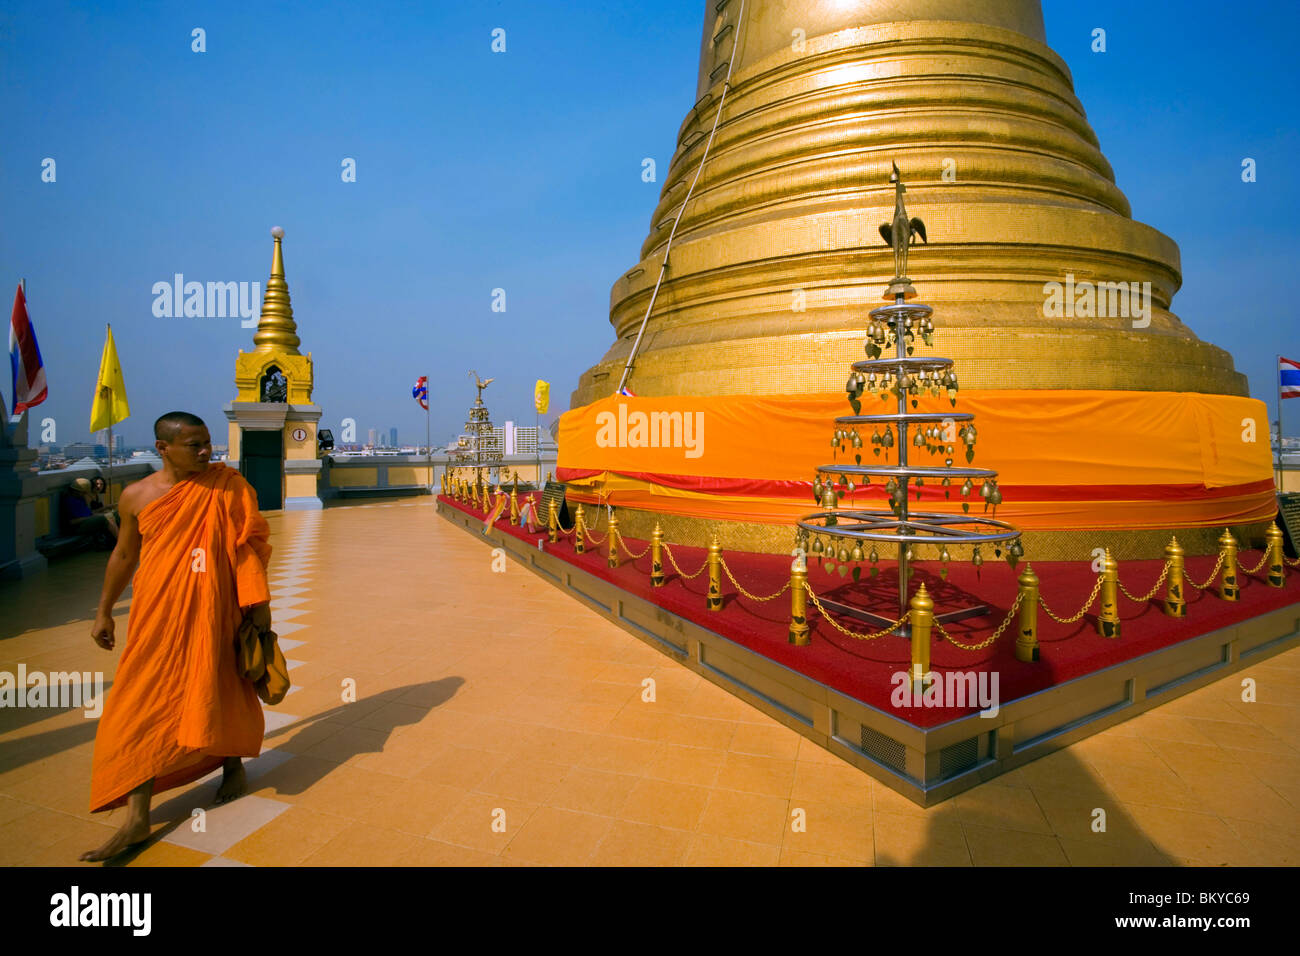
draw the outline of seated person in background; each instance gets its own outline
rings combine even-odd
[[[101,476],[97,475],[90,480],[91,497],[88,503],[93,512],[97,513],[104,510],[104,506],[103,497],[106,493],[107,486],[105,479]]]
[[[93,513],[90,503],[93,494],[91,483],[87,478],[77,478],[63,496],[62,509],[63,519],[68,533],[92,539],[99,549],[110,550],[115,547],[118,533],[118,525],[111,515]]]
[[[90,479],[92,494],[89,505],[93,513],[107,515],[115,523],[120,523],[116,507],[105,504],[103,499],[107,494],[107,481],[101,476],[97,475]]]

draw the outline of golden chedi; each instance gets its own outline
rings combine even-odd
[[[1073,89],[1068,67],[1047,45],[1038,0],[848,0],[838,3],[707,0],[697,101],[686,117],[639,262],[612,286],[610,319],[618,340],[581,378],[561,427],[560,474],[577,498],[625,506],[624,533],[648,537],[655,516],[665,518],[664,534],[703,540],[702,526],[725,522],[724,546],[784,549],[826,448],[825,413],[843,414],[845,364],[862,359],[862,331],[894,273],[894,252],[879,236],[895,210],[891,165],[900,168],[910,212],[924,221],[929,241],[911,246],[907,271],[920,296],[945,322],[936,352],[955,361],[962,374],[958,409],[981,420],[980,451],[1003,475],[1003,517],[1025,530],[1031,557],[1080,557],[1107,545],[1120,557],[1158,556],[1173,528],[1190,551],[1210,550],[1225,525],[1250,534],[1275,511],[1264,405],[1252,399],[1226,351],[1198,339],[1169,309],[1182,280],[1177,244],[1133,218]],[[693,457],[673,430],[673,416],[704,415]]]
[[[273,255],[252,351],[239,350],[235,365],[236,398],[224,407],[228,423],[230,458],[254,488],[261,510],[318,510],[323,506],[318,492],[322,464],[318,447],[317,431],[322,410],[313,403],[314,369],[311,354],[303,355],[285,273],[282,245],[284,230],[277,226],[272,229]]]

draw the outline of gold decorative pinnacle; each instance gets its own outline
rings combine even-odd
[[[254,337],[255,346],[258,351],[277,351],[294,355],[301,354],[298,349],[301,339],[297,336],[289,291],[285,277],[281,243],[285,230],[277,226],[270,231],[274,241],[273,261],[270,275],[266,284],[261,314]]]

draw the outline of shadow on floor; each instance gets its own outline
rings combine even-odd
[[[1052,753],[923,811],[920,839],[895,841],[888,832],[876,834],[876,865],[881,866],[965,865],[967,859],[975,866],[1176,866],[1183,865],[1152,842],[1121,802],[1097,776],[1097,771],[1066,749]],[[878,831],[896,821],[902,827],[907,825],[900,816],[876,814]],[[881,850],[881,842],[899,848],[894,852]]]
[[[465,682],[463,677],[453,676],[433,681],[394,688],[368,699],[370,705],[365,712],[357,713],[362,704],[342,704],[266,733],[262,761],[273,751],[281,758],[259,775],[250,773],[250,787],[256,781],[258,787],[273,786],[278,793],[299,794],[316,784],[335,768],[362,754],[383,752],[392,733],[400,727],[418,724],[434,709],[452,699]],[[331,751],[326,767],[317,761],[303,762],[294,767],[292,757],[298,754],[275,750],[277,741],[296,731],[305,731],[346,714],[350,722],[362,716],[367,717],[365,731],[381,734],[381,740],[345,744]],[[176,807],[160,806],[157,811],[165,817],[173,810],[188,818],[193,800],[179,800]],[[337,742],[345,731],[332,730],[327,739]],[[402,700],[402,709],[386,710],[386,705]],[[217,789],[214,782],[211,786],[213,799]]]
[[[294,768],[293,755],[274,750],[274,739],[345,714],[355,719],[357,704],[343,704],[276,729],[267,734],[262,756],[245,763],[250,791],[270,785],[279,793],[301,793],[323,779],[333,768],[360,754],[382,752],[392,732],[398,728],[418,723],[433,709],[450,700],[465,682],[462,677],[447,677],[439,680],[394,688],[369,699],[372,703],[366,729],[384,734],[378,747],[357,746],[332,753],[330,768],[320,767],[317,761],[301,762]],[[104,862],[105,866],[127,866],[152,845],[160,842],[191,819],[195,808],[209,809],[214,806],[221,771],[216,771],[213,779],[189,785],[152,808],[150,814],[154,829],[149,839]],[[391,721],[379,717],[385,706],[405,697],[400,718],[394,710]],[[203,799],[197,802],[198,791],[203,793]]]
[[[95,616],[109,553],[91,551],[56,559],[46,571],[24,579],[0,581],[0,640],[20,635],[27,632],[83,621],[87,622],[87,635]],[[132,591],[129,586],[120,600],[129,600]]]

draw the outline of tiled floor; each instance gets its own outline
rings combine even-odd
[[[925,811],[612,625],[514,563],[494,574],[489,547],[437,517],[430,499],[273,516],[273,613],[292,667],[295,690],[268,714],[266,750],[248,765],[251,795],[223,807],[213,806],[214,778],[155,798],[155,837],[125,865],[703,865],[1296,864],[1300,858],[1300,651],[1291,651]],[[87,813],[94,724],[81,710],[0,709],[0,865],[74,864],[79,853],[103,841],[122,817]],[[104,669],[107,682],[119,654],[94,648],[88,634],[106,556],[92,553],[57,561],[44,576],[0,586],[0,672]],[[1258,703],[1242,703],[1242,677],[1256,680]],[[641,700],[646,677],[655,679],[655,702]],[[130,593],[118,607],[122,635]]]

